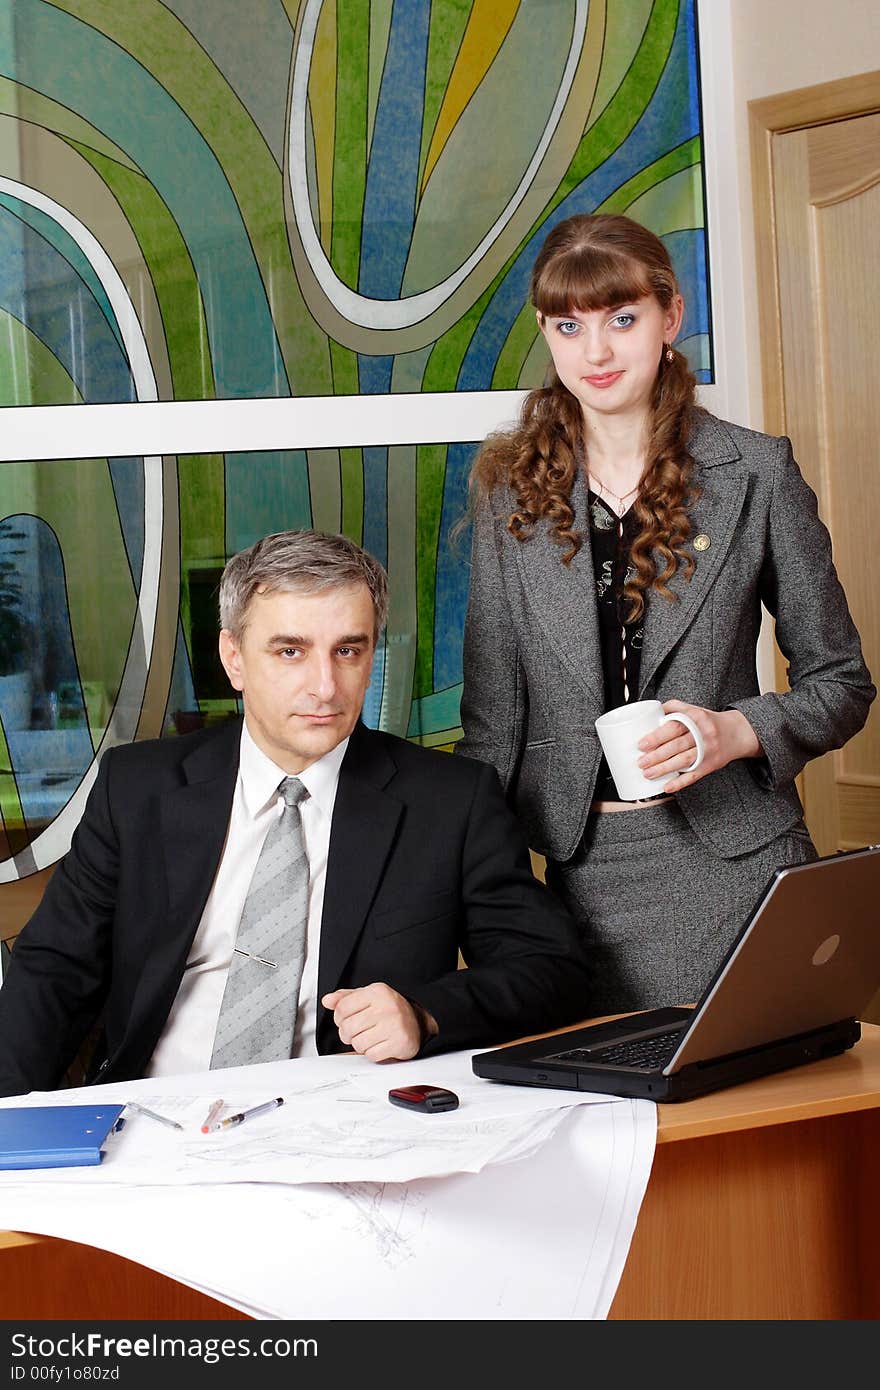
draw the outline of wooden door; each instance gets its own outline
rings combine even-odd
[[[832,536],[834,557],[875,683],[880,684],[880,577],[877,566],[880,513],[880,395],[878,293],[880,273],[880,72],[750,104],[766,429],[789,435],[805,477],[818,495],[821,513]],[[873,706],[867,726],[843,748],[809,764],[801,781],[807,822],[821,854],[880,841],[880,701]],[[784,667],[779,660],[779,685],[784,688]]]

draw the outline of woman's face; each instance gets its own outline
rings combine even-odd
[[[572,312],[564,317],[537,315],[539,327],[548,344],[556,371],[562,383],[579,402],[588,421],[591,415],[628,415],[636,417],[647,413],[662,354],[675,337],[681,324],[683,305],[679,295],[665,311],[653,294],[613,308]]]

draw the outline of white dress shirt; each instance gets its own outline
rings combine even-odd
[[[209,1069],[216,1028],[239,922],[256,863],[271,824],[281,814],[283,803],[276,789],[287,774],[259,749],[244,724],[242,728],[239,769],[226,838],[214,882],[200,921],[173,1006],[145,1074],[154,1077]],[[315,1054],[319,944],[331,826],[340,769],[348,744],[348,738],[297,775],[310,793],[300,807],[309,872],[309,899],[305,965],[299,994],[293,1057]]]

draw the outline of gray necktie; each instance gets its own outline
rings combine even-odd
[[[299,991],[305,956],[309,874],[299,804],[309,793],[296,777],[286,777],[278,788],[285,804],[282,812],[267,834],[247,893],[220,1011],[210,1066],[216,1069],[291,1057]]]

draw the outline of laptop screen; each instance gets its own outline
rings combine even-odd
[[[816,1029],[844,1018],[860,1018],[880,983],[880,933],[877,914],[880,900],[880,846],[872,846],[777,870],[762,898],[695,1009],[693,1021],[665,1072]]]

